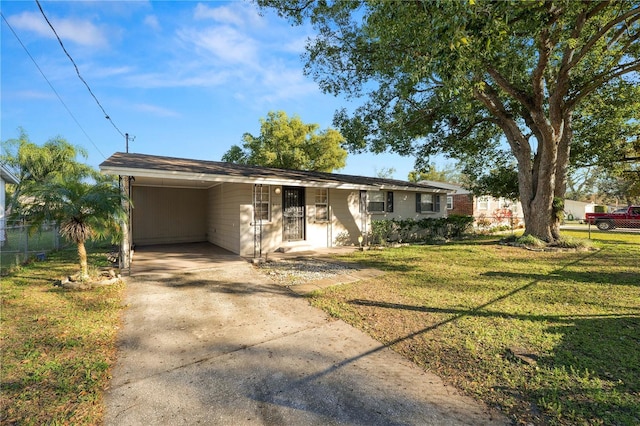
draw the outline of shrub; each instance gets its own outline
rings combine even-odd
[[[525,246],[540,248],[546,246],[545,242],[532,235],[523,235],[523,236],[516,238],[516,243]]]
[[[471,231],[474,218],[470,216],[458,215],[452,215],[445,218],[427,218],[417,221],[412,219],[400,220],[378,220],[372,222],[371,240],[372,244],[379,244],[383,245],[392,242],[421,242],[432,241],[441,239],[459,238]]]

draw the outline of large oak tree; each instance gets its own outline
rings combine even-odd
[[[433,1],[257,0],[260,6],[273,8],[297,25],[310,20],[318,34],[308,42],[305,56],[307,72],[315,78],[326,92],[354,97],[366,96],[366,102],[352,113],[343,110],[336,113],[335,121],[351,150],[381,152],[389,148],[398,153],[415,156],[419,164],[435,153],[443,153],[477,168],[507,170],[513,165],[517,173],[517,187],[526,223],[526,233],[550,242],[559,237],[557,209],[562,207],[556,201],[564,197],[572,147],[578,144],[582,152],[597,152],[599,146],[608,143],[619,147],[632,142],[627,138],[603,141],[586,133],[574,137],[575,120],[589,120],[589,115],[579,113],[584,106],[609,98],[633,101],[639,79],[640,2],[634,1]],[[620,123],[638,123],[638,108],[628,108]],[[612,126],[615,121],[604,115],[604,126]],[[579,129],[589,128],[584,122]]]

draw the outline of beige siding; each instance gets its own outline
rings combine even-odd
[[[259,227],[254,226],[253,215],[253,184],[246,184],[225,183],[209,190],[209,207],[210,215],[208,221],[209,242],[241,255],[249,257],[254,257],[255,233],[261,231]],[[271,199],[271,220],[262,222],[262,254],[274,251],[281,245],[281,195],[275,194],[275,186],[269,188]]]
[[[324,221],[316,221],[315,216],[315,202],[316,188],[306,188],[305,207],[306,234],[305,239],[308,244],[314,247],[332,247],[332,228],[330,220]],[[329,190],[329,206],[331,202],[331,195]]]
[[[365,231],[369,228],[368,218],[360,213],[359,199],[360,195],[358,190],[341,190],[333,189],[329,191],[329,198],[331,217],[331,224],[329,232],[331,245],[330,246],[358,244],[358,237],[363,234],[361,227]],[[363,224],[363,219],[367,223]]]
[[[207,224],[208,230],[208,240],[212,243],[238,254],[241,254],[240,238],[243,220],[249,220],[240,213],[246,211],[246,205],[250,205],[251,201],[251,185],[241,184],[224,183],[213,188],[209,189],[209,195],[208,200],[210,213]]]
[[[262,223],[262,250],[263,254],[276,251],[281,246],[282,242],[282,187],[278,186],[270,186],[270,220]],[[276,189],[281,192],[276,195]]]
[[[194,242],[207,241],[207,195],[206,190],[195,189],[148,187],[134,186],[132,196],[134,208],[132,222],[133,243],[139,245]]]

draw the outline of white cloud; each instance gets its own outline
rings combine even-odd
[[[318,93],[318,88],[316,84],[303,76],[301,69],[293,69],[280,66],[275,66],[269,69],[265,69],[261,76],[261,81],[259,87],[264,88],[264,92],[255,97],[266,104],[276,103],[283,100],[296,99],[302,98],[312,94]]]
[[[156,116],[163,117],[178,117],[182,115],[175,111],[162,107],[155,105],[140,103],[133,105],[133,107],[137,111],[149,113]]]
[[[102,47],[108,45],[108,40],[103,30],[87,20],[80,20],[68,18],[55,18],[49,17],[49,20],[63,42],[70,41],[80,45],[94,47]],[[41,14],[33,12],[24,12],[18,15],[11,16],[8,21],[15,27],[19,29],[28,30],[49,38],[54,38],[55,36],[53,32]]]
[[[183,87],[209,87],[218,86],[227,83],[230,79],[229,73],[216,70],[205,70],[199,69],[195,70],[181,69],[175,72],[155,73],[148,73],[133,75],[129,77],[125,80],[125,84],[129,87],[144,88],[160,88]]]
[[[260,16],[255,8],[239,2],[235,2],[228,5],[215,7],[209,7],[199,2],[194,11],[194,19],[199,20],[205,20],[210,19],[216,22],[228,25],[243,26],[249,25],[256,26],[262,26],[263,18]]]
[[[47,99],[56,99],[55,94],[51,92],[45,92],[33,90],[24,90],[15,92],[15,98],[30,99],[40,100]]]
[[[212,54],[226,64],[236,63],[251,64],[255,62],[258,54],[256,42],[252,39],[244,34],[228,26],[222,26],[220,27],[214,27],[199,31],[189,29],[180,31],[178,34],[179,38],[188,45],[192,45],[202,51],[202,55]]]
[[[150,28],[154,30],[159,31],[161,28],[157,16],[153,15],[147,15],[144,19],[144,24]]]

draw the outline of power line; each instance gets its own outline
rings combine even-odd
[[[100,150],[96,144],[91,138],[82,126],[69,108],[65,103],[59,94],[53,86],[31,54],[28,50],[15,31],[9,23],[2,12],[0,12],[1,17],[18,41],[38,70],[47,83],[61,103],[73,120],[91,143],[101,156],[106,160],[106,157]]]
[[[106,118],[112,125],[120,135],[124,138],[125,134],[117,127],[109,115],[105,110],[97,98],[88,84],[81,75],[78,67],[74,60],[68,52],[65,47],[61,39],[58,35],[55,29],[47,17],[39,1],[40,0],[35,0],[42,15],[49,26],[52,30],[64,52],[69,59],[73,65],[79,78],[84,84],[88,90],[91,95],[94,99]]]

